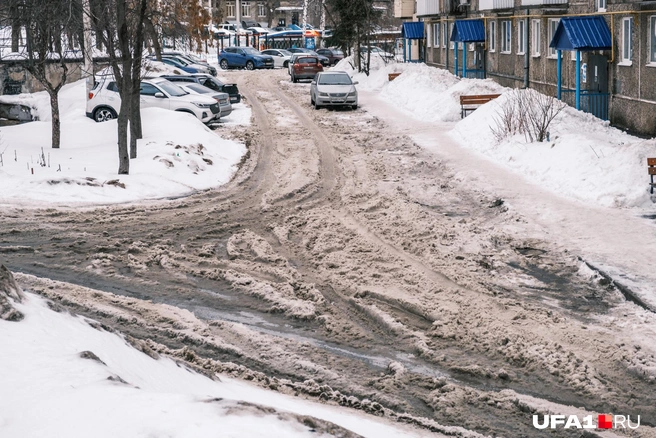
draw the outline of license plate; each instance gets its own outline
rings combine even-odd
[[[304,67],[305,70],[313,70],[313,67]]]

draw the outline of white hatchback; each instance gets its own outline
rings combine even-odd
[[[220,117],[220,107],[218,102],[211,97],[189,93],[178,86],[161,77],[141,80],[140,92],[141,108],[157,107],[192,114],[204,123],[208,123]],[[98,122],[102,122],[116,118],[120,111],[121,100],[118,91],[118,87],[113,76],[100,76],[89,95],[86,107],[86,115]]]

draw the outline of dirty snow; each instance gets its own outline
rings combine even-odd
[[[219,429],[225,437],[319,437],[344,436],[345,429],[365,437],[421,437],[429,434],[394,425],[365,414],[320,404],[266,390],[223,376],[211,380],[164,356],[157,359],[134,349],[120,334],[107,332],[91,320],[51,310],[44,299],[29,293],[23,303],[14,305],[26,318],[19,322],[0,321],[0,350],[6,353],[0,363],[0,386],[9,397],[0,397],[0,435],[7,438],[21,438],[51,436],[86,437],[141,437],[152,436],[187,437],[214,436]]]

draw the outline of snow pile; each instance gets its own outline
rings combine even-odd
[[[20,322],[0,321],[0,350],[6,353],[0,363],[0,387],[4,396],[0,398],[0,436],[24,438],[50,436],[85,437],[141,437],[149,436],[188,437],[215,436],[220,429],[222,436],[259,437],[309,437],[350,436],[347,431],[369,437],[410,437],[427,436],[361,413],[315,403],[255,387],[223,376],[217,381],[195,373],[167,358],[156,359],[133,348],[120,335],[101,330],[98,324],[84,318],[53,311],[41,297],[27,293],[23,304],[14,304],[26,317]]]
[[[393,63],[385,64],[381,57],[372,57],[372,66],[369,77],[364,73],[359,73],[354,70],[352,57],[347,57],[335,66],[333,70],[340,70],[348,72],[359,83],[358,90],[379,92],[381,97],[419,120],[434,122],[456,121],[460,119],[460,109],[459,96],[471,94],[498,94],[507,89],[490,80],[461,79],[446,70],[430,67],[422,63]],[[402,73],[392,81],[389,81],[388,75],[392,73]]]
[[[0,169],[0,203],[20,203],[24,204],[50,202],[64,204],[129,202],[147,198],[172,197],[224,184],[230,179],[246,150],[242,144],[222,139],[191,115],[155,108],[142,110],[142,117],[144,138],[138,142],[138,158],[130,160],[130,175],[118,175],[117,120],[101,123],[97,123],[85,116],[85,83],[80,81],[64,87],[60,95],[61,127],[61,149],[52,149],[49,100],[45,92],[12,97],[17,101],[35,106],[42,121],[0,128],[0,151],[2,158]]]
[[[650,199],[646,182],[646,158],[655,154],[656,140],[646,140],[631,136],[611,126],[607,122],[568,106],[554,119],[549,129],[551,141],[530,143],[520,134],[508,138],[498,144],[492,130],[500,116],[501,106],[514,93],[506,93],[475,111],[458,123],[451,135],[468,147],[479,151],[510,168],[528,177],[534,182],[566,196],[600,205],[612,207],[647,207],[653,204]]]

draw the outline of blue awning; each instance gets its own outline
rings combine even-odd
[[[473,20],[455,20],[455,24],[449,41],[462,42],[485,42],[485,29],[483,20],[479,19]]]
[[[603,17],[599,16],[584,16],[582,17],[565,17],[561,19],[550,43],[549,47],[559,50],[577,50],[581,51],[602,50],[609,50],[612,46],[612,39],[610,31]]]
[[[408,39],[424,39],[424,22],[407,22],[402,24],[402,37]]]

